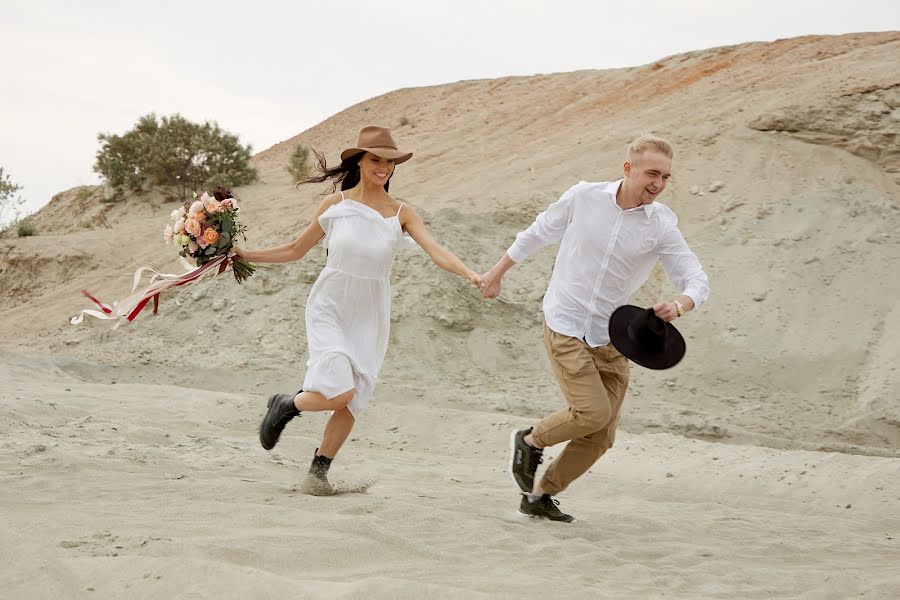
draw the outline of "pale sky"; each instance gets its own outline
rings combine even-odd
[[[214,120],[258,151],[289,138],[353,104],[395,89],[495,77],[636,66],[687,50],[813,34],[900,30],[900,2],[889,0],[643,0],[616,2],[597,0],[471,0],[307,1],[297,0],[128,2],[124,0],[0,0],[0,165],[23,189],[29,213],[49,201],[53,194],[75,186],[100,182],[92,170],[99,132],[125,133],[144,113],[180,114],[194,121]]]

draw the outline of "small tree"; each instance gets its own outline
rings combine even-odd
[[[21,213],[21,209],[24,204],[25,200],[16,194],[23,188],[12,182],[8,174],[4,173],[3,167],[0,167],[0,227],[5,227],[7,223],[14,223],[18,221]]]
[[[178,197],[185,200],[192,191],[200,190],[210,181],[226,187],[239,186],[256,180],[258,174],[249,164],[251,147],[240,144],[237,136],[224,131],[214,122],[195,124],[177,114],[159,118],[153,113],[140,118],[133,129],[120,136],[102,133],[97,136],[101,146],[93,169],[103,176],[117,195],[127,190],[135,192],[145,191],[151,186],[167,186],[175,188]]]
[[[308,177],[310,174],[309,149],[302,144],[298,144],[295,148],[290,157],[287,169],[296,183]]]

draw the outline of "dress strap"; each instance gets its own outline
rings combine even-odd
[[[340,193],[342,201],[345,200],[343,191],[341,189]]]
[[[396,216],[399,217],[400,212],[402,209],[404,205],[405,204],[401,202],[401,204],[397,212]]]

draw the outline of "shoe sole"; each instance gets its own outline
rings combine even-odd
[[[272,395],[269,399],[267,403],[267,412],[264,416],[263,420],[260,426],[259,435],[261,445],[265,450],[270,451],[275,446],[267,447],[263,440],[263,429],[270,410],[273,402],[277,395]]]
[[[567,524],[571,524],[577,522],[577,519],[574,518],[570,521],[553,520],[547,517],[537,515],[533,515],[528,513],[522,512],[520,508],[517,513],[520,517],[524,517],[531,520],[545,520],[550,522]]]
[[[528,428],[524,428],[511,431],[509,438],[510,455],[508,467],[508,473],[511,479],[522,492],[531,493],[533,489],[525,489],[516,477],[514,471],[516,436],[519,432]]]

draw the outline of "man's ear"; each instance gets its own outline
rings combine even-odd
[[[629,161],[625,161],[624,166],[624,173],[626,177],[630,177],[632,168],[632,163]]]

